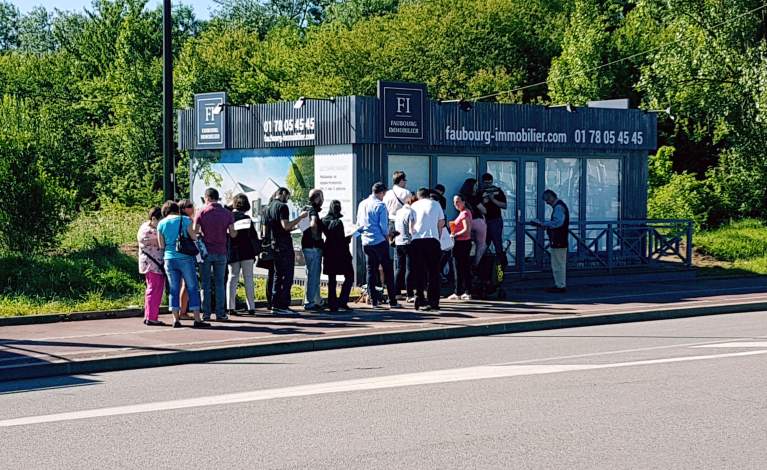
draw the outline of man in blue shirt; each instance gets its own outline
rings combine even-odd
[[[559,199],[556,193],[550,189],[546,189],[543,194],[543,199],[545,203],[552,207],[551,221],[533,221],[533,224],[545,228],[549,239],[550,245],[549,251],[550,255],[552,271],[554,279],[554,286],[546,289],[547,292],[556,293],[566,293],[566,276],[569,228],[569,210],[567,206],[563,201]]]
[[[377,181],[372,188],[372,194],[366,199],[360,202],[357,212],[357,231],[360,233],[364,252],[366,257],[367,279],[368,290],[373,308],[380,308],[380,295],[375,286],[379,266],[383,268],[384,280],[388,291],[390,307],[395,308],[399,307],[396,296],[392,262],[390,257],[388,244],[389,234],[389,222],[387,209],[382,200],[387,189],[383,183]]]

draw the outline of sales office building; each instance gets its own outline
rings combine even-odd
[[[549,218],[551,209],[540,199],[545,188],[553,189],[569,206],[571,215],[571,264],[575,267],[604,268],[604,259],[646,262],[648,239],[630,239],[642,230],[627,230],[624,223],[647,219],[648,154],[657,147],[657,115],[640,110],[581,107],[552,107],[482,102],[468,103],[430,101],[425,85],[379,82],[378,96],[352,96],[243,106],[227,104],[225,92],[196,95],[194,108],[179,111],[179,149],[190,152],[192,197],[198,204],[206,186],[218,187],[224,200],[239,192],[249,195],[255,215],[279,186],[289,187],[295,199],[291,209],[296,213],[306,204],[305,197],[312,187],[323,188],[326,201],[341,200],[346,226],[352,226],[358,202],[369,195],[372,183],[380,180],[391,186],[392,171],[404,170],[409,190],[444,184],[449,201],[465,180],[490,172],[507,196],[504,237],[510,272],[522,273],[546,270],[547,262],[545,233],[529,224],[530,220]],[[457,214],[450,203],[446,214],[449,220]]]

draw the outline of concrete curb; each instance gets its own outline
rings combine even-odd
[[[144,313],[143,308],[128,308],[124,309],[101,311],[91,311],[53,314],[31,315],[7,317],[0,317],[0,327],[8,326],[31,325],[72,321],[113,319],[124,318],[143,317]],[[302,299],[293,299],[290,305],[295,306],[303,305]],[[160,308],[160,314],[168,314],[169,312],[167,305]],[[267,306],[266,302],[256,302],[256,308],[263,308]]]
[[[455,326],[403,331],[363,334],[352,336],[212,348],[196,350],[129,356],[63,363],[55,363],[12,367],[0,369],[0,381],[7,381],[65,375],[78,375],[102,372],[207,362],[316,351],[470,337],[614,324],[725,314],[742,313],[767,310],[767,302],[677,308],[584,316],[571,316],[542,320],[530,320],[479,325]]]

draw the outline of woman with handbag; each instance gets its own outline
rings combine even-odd
[[[328,303],[330,311],[334,312],[339,310],[348,311],[352,310],[348,305],[349,298],[354,279],[354,270],[352,262],[352,257],[349,247],[351,235],[347,236],[342,220],[341,207],[340,201],[334,199],[330,204],[328,213],[322,220],[322,229],[325,236],[325,244],[323,254],[323,262],[324,272],[328,277]],[[344,281],[341,288],[340,298],[336,296],[337,281],[336,275],[344,275]]]
[[[159,248],[164,249],[164,257],[165,269],[170,285],[169,300],[170,308],[174,318],[173,328],[182,326],[180,320],[180,307],[179,296],[182,280],[186,283],[189,297],[189,309],[194,315],[193,327],[198,328],[210,327],[210,324],[202,321],[200,314],[201,303],[196,268],[195,257],[199,252],[194,242],[195,234],[192,221],[189,217],[180,214],[179,205],[173,201],[165,201],[161,212],[166,216],[157,226]]]
[[[192,318],[188,313],[188,308],[189,298],[186,285],[182,280],[180,292],[180,318],[183,320],[191,320]],[[194,221],[195,213],[195,208],[193,202],[188,199],[181,199],[178,203],[181,215],[185,215]]]
[[[154,207],[149,211],[148,220],[144,222],[138,230],[137,237],[139,248],[138,262],[139,268],[139,273],[144,275],[146,283],[144,310],[144,324],[148,326],[165,326],[163,322],[159,320],[159,309],[162,301],[165,284],[165,276],[163,262],[163,252],[158,245],[157,226],[162,217],[160,208]]]
[[[247,213],[252,208],[245,194],[240,193],[234,196],[232,206],[232,213],[235,221],[234,227],[238,235],[230,241],[229,258],[228,256],[229,274],[227,285],[227,304],[228,314],[234,314],[236,306],[236,294],[241,270],[244,281],[248,314],[255,315],[255,305],[254,264],[260,250],[260,242],[258,234],[250,217]]]

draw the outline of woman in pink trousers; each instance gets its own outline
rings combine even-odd
[[[159,247],[156,227],[162,217],[160,208],[154,207],[149,211],[148,220],[140,226],[137,236],[139,247],[139,272],[144,275],[146,280],[144,324],[148,326],[164,326],[163,322],[158,320],[160,305],[162,301],[165,282],[163,262],[163,252]]]

